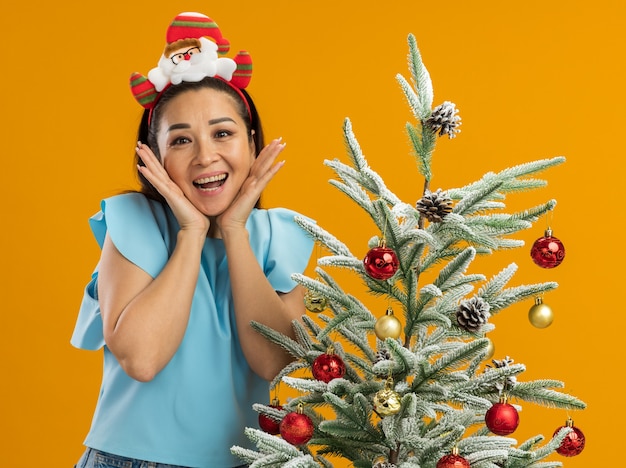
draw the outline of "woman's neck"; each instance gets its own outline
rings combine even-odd
[[[210,225],[207,235],[208,238],[212,238],[221,239],[221,232],[217,223],[216,218],[217,217],[209,217]]]

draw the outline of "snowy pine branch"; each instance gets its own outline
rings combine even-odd
[[[301,216],[297,216],[293,219],[297,224],[312,236],[313,238],[321,243],[336,255],[341,255],[351,257],[352,255],[346,245],[328,232],[306,218]]]
[[[416,117],[420,119],[424,119],[429,116],[433,101],[433,87],[430,75],[424,65],[417,43],[415,36],[410,33],[407,40],[409,48],[408,58],[409,68],[417,93],[417,96],[420,103],[421,112]]]
[[[541,405],[546,407],[568,409],[585,409],[585,403],[573,396],[553,390],[547,387],[564,387],[561,382],[549,380],[538,380],[527,382],[519,382],[508,392],[512,396],[530,402]]]

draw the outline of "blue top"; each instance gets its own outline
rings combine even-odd
[[[188,326],[180,347],[167,365],[152,381],[143,383],[130,378],[123,370],[104,342],[101,317],[97,297],[97,268],[87,286],[71,342],[76,347],[91,350],[104,349],[104,368],[102,385],[91,428],[85,441],[87,446],[126,457],[197,468],[234,467],[242,463],[229,452],[232,445],[251,446],[243,431],[243,427],[258,427],[258,416],[252,409],[252,403],[268,403],[269,385],[250,369],[239,344],[229,275],[223,241],[207,237],[201,257],[201,269],[193,299]],[[107,232],[121,254],[154,278],[163,269],[174,247],[179,226],[170,209],[137,193],[114,196],[102,202],[102,210],[90,219],[91,228],[101,248]],[[252,249],[275,291],[290,292],[297,284],[290,279],[292,273],[305,271],[314,243],[293,221],[296,212],[278,208],[269,210],[253,210],[246,225]]]

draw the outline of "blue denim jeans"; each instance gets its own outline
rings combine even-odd
[[[189,468],[184,466],[144,461],[135,459],[128,458],[112,454],[89,448],[88,447],[74,468]],[[247,465],[242,465],[237,468],[243,468]]]

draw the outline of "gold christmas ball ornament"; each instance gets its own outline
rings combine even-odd
[[[551,325],[553,321],[554,317],[552,310],[548,305],[544,304],[541,297],[537,297],[535,300],[535,304],[529,309],[528,317],[531,324],[537,328],[545,328]]]
[[[314,291],[307,290],[304,296],[304,303],[307,310],[314,313],[319,313],[325,310],[327,306],[327,298],[321,295]]]
[[[385,388],[376,393],[373,399],[373,405],[376,412],[383,417],[395,414],[399,412],[401,408],[401,398],[399,394],[392,389],[393,380],[388,378]]]
[[[400,321],[395,317],[391,308],[389,308],[384,316],[380,317],[376,322],[374,328],[375,333],[377,337],[381,340],[385,340],[387,338],[391,338],[396,339],[400,337],[402,330],[402,325]]]
[[[495,352],[495,347],[492,341],[490,339],[488,345],[486,349],[487,354],[485,355],[484,360],[488,360],[492,358],[494,356]]]

